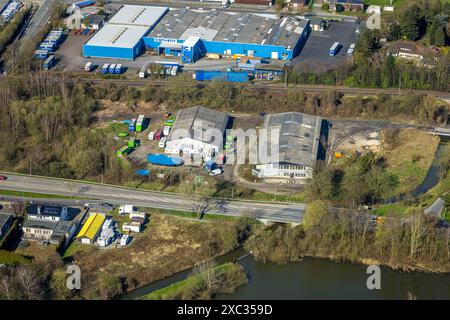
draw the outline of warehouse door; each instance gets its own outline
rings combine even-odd
[[[278,52],[272,52],[271,54],[271,58],[274,59],[278,59]]]

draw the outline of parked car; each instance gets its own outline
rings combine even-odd
[[[171,126],[166,126],[163,128],[163,132],[164,136],[168,136],[171,130]]]
[[[166,146],[166,142],[167,138],[165,137],[163,137],[159,142],[159,147],[161,148],[165,148]]]
[[[213,170],[210,173],[211,176],[216,176],[222,174],[223,172],[222,168],[217,168]]]
[[[0,180],[5,180],[8,178],[6,176],[2,175],[0,175]]]
[[[152,131],[148,134],[148,140],[154,140],[154,137],[155,133],[156,132]]]

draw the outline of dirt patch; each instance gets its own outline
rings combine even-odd
[[[338,152],[351,153],[356,153],[354,152],[362,153],[373,152],[378,154],[381,150],[381,131],[363,131],[350,136],[345,139],[338,145],[336,149]]]
[[[156,113],[158,114],[163,113],[166,111],[163,105],[157,105],[152,103],[141,101],[135,104],[130,104],[125,102],[103,99],[98,101],[100,107],[99,110],[94,113],[94,117],[98,119],[98,121],[105,121],[113,119],[122,118],[137,117],[138,114],[143,114],[148,115]]]

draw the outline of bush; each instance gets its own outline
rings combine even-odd
[[[14,266],[28,264],[31,260],[22,255],[17,253],[11,252],[4,250],[0,250],[0,264],[5,264],[10,266]]]

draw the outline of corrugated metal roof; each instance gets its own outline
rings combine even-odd
[[[286,112],[288,113],[270,114],[266,115],[264,124],[264,128],[268,130],[268,138],[270,139],[271,135],[270,130],[279,129],[278,141],[273,142],[279,146],[279,162],[293,164],[302,165],[312,167],[317,159],[322,122],[322,118],[315,116],[308,115],[296,112]]]
[[[191,138],[196,139],[197,137],[201,137],[203,142],[210,143],[219,147],[222,141],[217,141],[214,136],[209,136],[212,132],[208,129],[216,129],[224,133],[230,117],[227,114],[200,106],[196,106],[194,107],[186,108],[179,111],[177,115],[176,120],[169,136],[168,141],[177,140],[184,137],[176,136],[181,132],[188,132]]]
[[[246,13],[226,12],[214,10],[171,9],[161,20],[150,33],[148,37],[176,39],[186,39],[190,36],[198,36],[205,40],[244,43],[249,43],[271,45],[277,45],[292,49],[296,46],[303,31],[307,26],[309,22],[305,19],[298,19],[294,17],[286,17],[282,19],[278,19],[273,15],[267,15],[251,13]]]
[[[94,213],[89,217],[78,234],[77,237],[78,238],[84,237],[88,238],[92,240],[96,235],[103,224],[105,219],[106,218],[102,215],[98,213]]]

